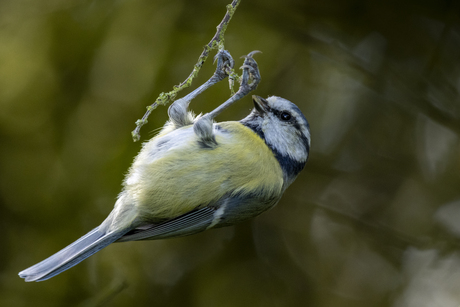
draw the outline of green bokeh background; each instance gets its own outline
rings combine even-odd
[[[255,93],[261,96],[278,95],[295,102],[309,119],[312,131],[312,152],[307,167],[286,193],[277,207],[249,222],[180,239],[114,244],[65,273],[42,283],[25,283],[16,273],[47,257],[98,225],[112,208],[125,173],[141,145],[131,140],[134,123],[159,94],[186,79],[204,46],[214,34],[230,0],[124,0],[64,1],[0,0],[0,284],[0,306],[314,306],[321,307],[360,306],[458,307],[460,303],[460,139],[460,6],[458,1],[413,0],[387,1],[355,0],[284,0],[243,0],[227,30],[226,47],[241,66],[240,56],[256,49],[264,52],[256,56],[263,79]],[[196,112],[209,112],[230,95],[225,81],[194,100],[191,107]],[[166,107],[157,108],[140,134],[146,140],[167,120]],[[225,112],[217,120],[238,120],[247,115],[252,106],[249,96]],[[211,75],[214,69],[210,58],[191,87],[197,87]]]

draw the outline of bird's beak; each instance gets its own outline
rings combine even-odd
[[[254,95],[252,97],[255,108],[259,113],[261,115],[263,115],[268,112],[269,109],[268,102],[260,96]]]

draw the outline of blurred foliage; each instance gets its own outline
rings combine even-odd
[[[460,303],[460,96],[460,6],[458,1],[410,0],[397,1],[345,0],[243,0],[227,30],[226,46],[235,58],[256,49],[264,52],[256,56],[263,79],[256,93],[261,96],[278,95],[297,103],[309,120],[312,128],[312,151],[307,167],[274,209],[247,223],[179,239],[113,244],[76,267],[48,281],[39,283],[25,283],[16,273],[50,255],[98,225],[111,210],[124,175],[141,144],[131,142],[134,123],[157,96],[185,79],[223,16],[229,0],[73,0],[61,1],[1,0],[0,5],[0,231],[0,306],[335,306],[429,306],[458,307]],[[228,86],[224,81],[199,97],[191,106],[197,113],[212,110],[229,96]],[[154,110],[141,134],[146,141],[167,119],[165,106]],[[235,120],[244,117],[253,105],[248,97],[222,114],[218,120]],[[192,87],[198,86],[212,74],[214,66],[208,60]]]

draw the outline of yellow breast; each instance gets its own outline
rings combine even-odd
[[[278,162],[271,151],[260,137],[250,129],[237,122],[219,122],[220,129],[216,131],[217,146],[212,148],[202,148],[191,126],[178,129],[165,136],[157,137],[145,144],[143,149],[135,160],[125,183],[125,189],[133,198],[140,214],[151,221],[173,218],[196,208],[205,206],[216,201],[225,195],[266,195],[271,198],[282,194],[283,174]],[[167,150],[159,150],[159,145],[167,141]]]

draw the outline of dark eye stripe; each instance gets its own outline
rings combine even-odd
[[[285,121],[289,121],[291,118],[291,114],[285,111],[283,111],[282,113],[281,111],[280,118],[281,120]]]
[[[272,109],[272,113],[277,117],[283,121],[287,122],[291,121],[295,121],[294,117],[287,111],[281,111]]]

